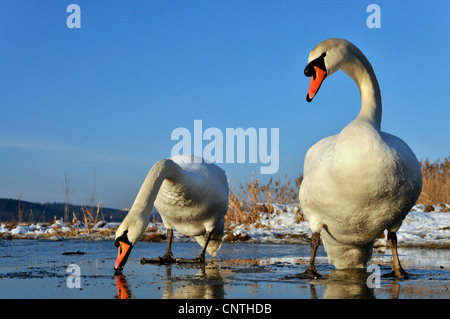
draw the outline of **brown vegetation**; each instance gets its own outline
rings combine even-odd
[[[284,180],[279,179],[275,181],[271,179],[265,184],[252,175],[250,180],[245,186],[240,184],[237,188],[232,184],[229,195],[229,205],[228,212],[225,218],[225,233],[224,242],[245,241],[251,239],[247,234],[234,234],[233,229],[238,225],[266,228],[271,228],[266,224],[261,223],[263,218],[271,218],[283,211],[276,209],[276,204],[293,205],[298,222],[304,221],[304,217],[298,204],[298,193],[303,176],[298,177],[293,185],[286,175]],[[420,162],[423,179],[423,188],[417,203],[425,205],[424,211],[435,211],[434,205],[441,205],[440,212],[449,211],[445,204],[450,204],[448,176],[450,168],[450,157],[446,157],[444,161],[438,160],[432,163],[427,159]],[[93,205],[81,208],[81,212],[73,212],[72,225],[80,221],[84,222],[85,227],[78,229],[73,227],[70,234],[64,233],[58,234],[62,231],[55,227],[55,232],[44,236],[52,237],[61,235],[92,234],[101,234],[107,236],[112,236],[115,230],[108,229],[94,228],[95,223],[105,220],[101,208],[101,202],[97,202],[97,208]],[[146,231],[143,240],[148,241],[162,241],[166,239],[165,234],[159,233],[157,228],[153,229],[149,227]],[[10,229],[22,222],[21,218],[23,209],[20,200],[18,205],[19,221],[12,221],[7,224]],[[154,216],[153,224],[157,223]]]
[[[255,227],[264,227],[260,222],[261,217],[261,213],[270,216],[280,211],[274,209],[274,204],[288,204],[297,205],[298,191],[301,183],[302,177],[297,178],[294,187],[285,175],[284,183],[280,178],[274,182],[271,178],[268,183],[262,184],[258,179],[254,179],[253,174],[250,180],[245,187],[241,183],[237,190],[233,184],[230,190],[229,199],[229,206],[227,214],[225,218],[225,228],[228,232],[232,230],[235,225],[252,225]],[[299,207],[296,211],[298,223],[304,219]],[[227,234],[231,241],[237,235]]]
[[[295,185],[294,187],[285,175],[285,182],[280,179],[274,182],[272,179],[266,184],[262,184],[258,179],[254,179],[253,174],[250,180],[244,187],[241,183],[237,189],[233,184],[230,190],[229,201],[229,208],[225,220],[226,238],[230,241],[238,240],[237,235],[233,235],[231,231],[235,225],[252,225],[257,227],[261,218],[261,213],[269,215],[276,213],[273,204],[298,204],[298,193],[302,179],[302,175],[295,180]],[[443,161],[437,160],[431,164],[428,159],[420,161],[423,179],[423,188],[417,203],[425,205],[425,212],[434,211],[434,205],[441,205],[441,212],[449,210],[443,204],[450,203],[449,184],[448,179],[450,167],[450,158],[446,157]],[[296,212],[298,222],[305,220],[299,206]]]
[[[417,202],[418,203],[423,204],[429,208],[430,205],[435,205],[445,203],[450,203],[449,183],[448,179],[450,170],[450,157],[446,157],[443,162],[439,159],[432,163],[431,164],[428,158],[425,161],[421,160],[420,163],[422,172],[423,184],[422,191]]]

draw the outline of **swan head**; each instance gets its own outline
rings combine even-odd
[[[127,235],[128,231],[129,230],[125,230],[120,236],[116,237],[114,245],[118,248],[118,253],[114,269],[115,271],[120,273],[125,265],[129,256],[133,246],[129,240]]]
[[[311,77],[310,87],[306,96],[306,99],[309,103],[314,98],[326,77],[341,69],[344,64],[353,61],[354,57],[353,53],[355,49],[358,50],[352,43],[344,39],[331,38],[319,43],[310,53],[307,65],[305,68],[304,73],[307,77]]]
[[[132,209],[118,228],[116,232],[115,241],[114,245],[118,248],[118,253],[114,268],[116,272],[121,272],[125,265],[132,249],[139,240],[144,232],[147,225],[145,222],[138,218],[136,216],[133,209]]]

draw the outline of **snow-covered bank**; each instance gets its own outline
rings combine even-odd
[[[307,221],[296,222],[297,217],[295,212],[298,207],[290,205],[275,205],[276,213],[271,216],[261,213],[261,219],[255,224],[249,226],[243,225],[236,225],[231,232],[234,238],[244,238],[254,242],[263,242],[274,243],[293,242],[306,243],[312,234]],[[403,224],[397,234],[398,242],[398,246],[404,246],[450,247],[450,204],[443,204],[446,206],[434,206],[433,212],[425,212],[425,206],[420,204],[414,206],[403,222]],[[386,240],[381,238],[376,240],[375,246],[382,246],[386,245]]]
[[[297,211],[299,207],[292,205],[284,205],[274,204],[275,213],[271,214],[260,213],[260,220],[251,225],[233,224],[226,230],[225,241],[240,241],[245,240],[250,242],[265,243],[307,243],[311,235],[307,221],[299,221]],[[397,234],[399,246],[450,247],[450,204],[443,206],[435,206],[433,212],[424,212],[425,208],[423,205],[416,205],[405,219],[402,226]],[[58,220],[50,224],[13,224],[4,223],[0,224],[0,238],[12,239],[17,238],[48,239],[56,240],[68,238],[94,240],[113,240],[116,229],[120,223],[108,223],[101,221],[91,226],[79,221],[71,225]],[[144,240],[152,240],[156,241],[164,239],[165,229],[161,222],[150,223],[144,236]],[[190,241],[193,240],[174,231],[175,241]],[[385,239],[377,239],[376,245],[386,245]]]

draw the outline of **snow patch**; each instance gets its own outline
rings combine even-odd
[[[250,242],[267,243],[304,243],[311,235],[308,222],[299,218],[297,205],[288,205],[274,204],[274,213],[270,214],[261,212],[259,220],[252,225],[234,224],[224,231],[237,238],[247,238]],[[419,246],[424,245],[450,245],[450,213],[440,211],[449,211],[450,205],[436,206],[434,212],[424,212],[425,206],[420,204],[414,206],[403,222],[402,228],[397,232],[398,246],[411,245]],[[51,238],[55,236],[59,239],[67,238],[84,239],[97,239],[114,240],[115,232],[121,223],[100,221],[93,225],[87,225],[81,221],[71,224],[58,220],[52,224],[46,225],[39,223],[27,225],[22,224],[9,227],[7,223],[0,224],[0,236],[6,238]],[[157,233],[165,234],[166,230],[162,222],[150,222],[146,234]],[[192,241],[193,239],[185,236],[174,230],[174,241]],[[376,245],[386,245],[386,239],[376,239]]]

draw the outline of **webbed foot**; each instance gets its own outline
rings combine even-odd
[[[305,272],[298,274],[295,275],[296,278],[305,279],[321,279],[326,278],[326,276],[321,274],[314,268],[308,268]]]
[[[172,255],[163,255],[165,256],[154,258],[142,258],[140,261],[141,264],[151,263],[156,264],[168,264],[177,263],[178,261],[178,259],[173,257]]]

